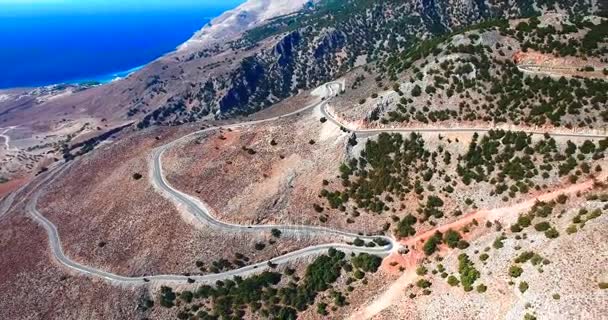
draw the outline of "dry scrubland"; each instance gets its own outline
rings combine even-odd
[[[603,54],[604,46],[601,42],[594,48],[587,34],[596,33],[607,25],[606,19],[589,17],[577,22],[565,15],[549,14],[538,18],[513,20],[499,27],[482,28],[424,42],[408,52],[375,64],[359,68],[347,75],[350,89],[335,102],[334,111],[344,121],[360,127],[482,127],[501,127],[505,129],[549,130],[566,132],[575,131],[605,133],[608,114],[604,109],[608,62]],[[596,31],[590,31],[590,24],[595,24]]]
[[[595,208],[605,208],[607,202],[587,201],[575,198],[574,203],[559,209],[559,216],[549,220],[556,225],[561,235],[556,239],[549,239],[541,232],[534,231],[532,227],[520,234],[518,239],[508,231],[502,248],[496,248],[495,241],[504,233],[495,230],[496,226],[479,226],[481,235],[471,242],[468,249],[442,253],[440,260],[436,257],[426,259],[423,265],[429,270],[425,276],[415,276],[410,284],[402,287],[390,306],[372,319],[393,319],[397,318],[420,319],[487,319],[492,318],[523,319],[526,314],[534,315],[539,319],[601,319],[608,312],[605,302],[608,297],[606,291],[599,288],[599,282],[605,282],[608,275],[605,266],[608,251],[605,226],[608,221],[606,214],[585,224],[584,228],[573,234],[567,234],[566,230],[582,206],[591,210]],[[475,289],[480,284],[487,286],[487,291],[480,293],[476,289],[471,292],[464,292],[462,285],[452,287],[441,273],[458,276],[458,256],[462,253],[467,254],[480,274],[475,283]],[[534,252],[543,258],[541,263],[534,262],[515,263],[516,258],[525,252]],[[431,282],[430,292],[425,293],[416,284],[419,279],[425,279]],[[509,274],[509,268],[515,265],[521,266],[523,273],[515,278]],[[521,283],[527,283],[527,289],[522,293]]]
[[[140,297],[148,294],[145,289],[132,289],[117,287],[111,284],[82,276],[68,273],[65,269],[54,262],[48,244],[46,232],[34,222],[24,216],[22,211],[17,215],[13,215],[3,221],[0,227],[0,249],[4,257],[0,260],[0,288],[3,293],[0,299],[0,318],[5,319],[100,319],[123,318],[136,319],[142,315],[134,308],[134,301],[138,301]]]
[[[159,131],[138,134],[118,142],[111,147],[103,148],[90,157],[83,158],[59,179],[40,200],[38,208],[48,218],[57,225],[66,254],[73,259],[82,263],[123,275],[138,275],[168,273],[198,273],[210,271],[211,262],[223,259],[234,261],[236,253],[244,254],[251,262],[269,259],[279,253],[300,248],[315,242],[307,239],[282,239],[262,250],[254,250],[255,242],[268,242],[271,238],[270,234],[251,235],[224,233],[209,228],[195,221],[188,212],[176,210],[175,205],[155,190],[148,178],[148,161],[153,148],[179,136],[185,131]],[[202,272],[197,261],[206,262]],[[156,140],[161,135],[165,142]],[[141,178],[135,179],[135,174],[140,174]]]
[[[399,235],[407,249],[386,259],[379,272],[365,275],[366,285],[345,283],[342,277],[316,301],[334,318],[363,318],[468,319],[472,318],[549,319],[565,315],[569,318],[602,318],[606,293],[599,285],[606,280],[606,240],[601,232],[605,220],[606,200],[585,200],[590,193],[604,193],[606,162],[603,156],[606,143],[573,137],[552,137],[498,131],[476,135],[468,133],[425,133],[400,139],[386,135],[360,139],[353,146],[349,133],[328,122],[319,121],[320,113],[314,112],[301,118],[213,133],[190,140],[167,154],[168,178],[181,189],[211,204],[217,215],[229,221],[247,223],[302,222],[352,229],[381,230]],[[489,98],[491,82],[513,73],[533,89],[535,76],[583,76],[587,79],[603,78],[604,59],[552,58],[544,46],[523,49],[521,35],[492,31],[470,31],[435,45],[446,52],[416,61],[404,72],[398,74],[398,85],[390,85],[367,65],[346,75],[347,90],[328,107],[347,128],[436,127],[494,127],[513,130],[549,130],[553,132],[605,133],[605,118],[597,92],[578,92],[581,104],[557,105],[558,118],[541,106],[552,96],[542,89],[514,109],[508,105],[502,114],[493,102],[515,100],[500,92]],[[551,216],[538,214],[533,224],[522,227],[537,198],[554,205]],[[438,69],[456,71],[471,90],[461,90],[457,81],[437,86]],[[573,234],[572,219],[585,206],[593,217]],[[429,246],[435,230],[458,238],[458,242]],[[569,23],[560,16],[540,18],[541,27]],[[325,318],[324,310],[310,308],[302,314],[303,318]],[[338,291],[347,296],[348,306],[328,301]],[[581,70],[558,69],[555,61],[569,61]],[[450,276],[473,284],[453,286],[447,283]],[[391,150],[407,139],[398,161]],[[512,276],[508,273],[513,265],[522,267],[523,275]],[[582,40],[584,34],[569,32],[562,38]],[[486,72],[476,55],[494,63]],[[561,192],[569,194],[566,203],[553,203]],[[523,37],[537,37],[534,25]],[[203,181],[214,186],[212,193],[201,187]],[[524,22],[535,25],[529,20],[511,22],[512,29]],[[418,219],[413,223],[407,219],[411,213]],[[392,169],[410,167],[410,173]],[[534,68],[519,70],[517,64]],[[596,71],[582,70],[592,64]],[[521,253],[528,258],[515,262]],[[426,275],[418,268],[422,265],[427,268]],[[368,165],[358,169],[364,159]],[[589,89],[594,85],[582,80]],[[368,182],[357,180],[367,176]]]
[[[331,123],[321,123],[319,110],[311,110],[302,115],[265,124],[229,130],[217,130],[189,140],[171,149],[164,157],[166,174],[170,183],[211,205],[216,215],[223,220],[239,223],[270,224],[279,223],[333,226],[358,231],[371,232],[376,229],[372,221],[362,219],[358,224],[348,225],[345,218],[336,217],[329,219],[325,225],[319,220],[320,214],[314,211],[312,204],[319,199],[319,187],[324,179],[335,175],[348,150],[348,135]]]

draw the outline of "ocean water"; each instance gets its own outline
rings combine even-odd
[[[0,15],[0,88],[27,87],[63,83],[74,83],[90,81],[106,82],[129,73],[174,49],[189,38],[212,18],[231,8],[224,5],[218,5],[217,8],[185,8],[166,10],[140,10],[132,12],[51,12],[21,13],[13,15]]]

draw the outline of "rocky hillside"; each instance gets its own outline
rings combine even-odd
[[[359,70],[351,75],[353,88],[361,88],[346,95],[338,110],[342,116],[351,119],[365,118],[365,124],[372,127],[410,126],[419,127],[449,125],[477,127],[517,125],[532,128],[559,128],[566,131],[577,130],[605,130],[608,114],[605,108],[608,72],[607,47],[608,19],[597,17],[577,18],[562,14],[549,14],[537,18],[491,21],[472,26],[463,31],[427,40],[405,52],[392,55],[367,70]]]
[[[300,90],[312,88],[322,82],[333,79],[356,66],[381,59],[391,53],[404,51],[424,39],[485,20],[506,17],[528,16],[555,9],[579,14],[599,10],[591,0],[517,1],[501,2],[428,0],[410,1],[393,0],[389,1],[350,0],[346,1],[325,0],[317,2],[290,1],[288,5],[277,6],[276,1],[255,1],[246,2],[242,7],[219,18],[196,35],[180,50],[166,56],[126,79],[107,85],[62,96],[57,99],[27,105],[4,102],[0,109],[10,108],[11,112],[1,114],[0,122],[11,124],[39,119],[92,116],[100,118],[137,121],[140,128],[155,124],[177,124],[212,117],[226,117],[236,114],[251,113],[292,95]],[[253,28],[240,38],[234,27]],[[227,43],[221,41],[239,38]],[[302,6],[302,10],[290,13]]]
[[[310,6],[296,14],[278,18],[247,32],[243,38],[230,45],[237,49],[248,48],[264,42],[272,43],[269,47],[241,62],[239,68],[231,73],[225,81],[230,83],[225,94],[219,96],[216,105],[208,105],[213,109],[219,109],[222,116],[238,113],[248,113],[262,108],[301,90],[311,88],[337,77],[357,66],[381,59],[397,52],[406,51],[423,39],[442,34],[490,19],[530,16],[558,8],[565,8],[573,13],[589,12],[594,10],[590,3],[579,1],[544,2],[533,5],[524,2],[487,4],[483,2],[418,1],[413,3],[404,1],[370,1],[352,0],[347,3],[328,0]]]
[[[223,15],[204,28],[179,50],[165,56],[125,79],[101,86],[85,86],[78,88],[2,92],[0,103],[0,127],[20,126],[24,140],[36,134],[41,138],[35,141],[28,140],[24,147],[40,152],[23,157],[43,155],[59,158],[72,143],[77,143],[131,124],[140,129],[156,125],[175,125],[207,119],[224,119],[261,110],[297,93],[346,74],[356,67],[375,63],[381,69],[393,63],[390,59],[439,36],[480,23],[490,23],[504,17],[515,18],[554,10],[576,14],[601,10],[593,0],[488,1],[452,1],[354,0],[290,1],[288,5],[268,0],[251,0],[234,10]],[[386,74],[393,80],[397,75]],[[83,131],[83,127],[94,128]]]

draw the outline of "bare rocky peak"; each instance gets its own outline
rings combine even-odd
[[[307,0],[291,0],[287,1],[279,0],[249,0],[238,7],[232,10],[227,11],[220,16],[214,19],[207,25],[194,34],[192,38],[179,47],[179,50],[185,50],[203,47],[236,38],[244,32],[270,19],[281,16],[291,14],[303,8],[306,4],[315,1]]]

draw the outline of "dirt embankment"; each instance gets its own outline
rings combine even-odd
[[[608,174],[604,173],[599,176],[581,183],[557,188],[553,191],[538,195],[530,199],[510,206],[473,212],[453,222],[433,228],[401,241],[400,244],[409,249],[409,253],[402,255],[395,252],[382,262],[385,272],[394,273],[405,270],[397,280],[391,284],[378,296],[373,299],[370,303],[355,311],[349,319],[371,319],[380,314],[385,310],[394,307],[397,302],[406,299],[406,289],[418,279],[415,269],[425,258],[422,248],[423,243],[437,231],[444,233],[448,230],[461,230],[465,227],[471,226],[474,220],[480,227],[487,221],[494,223],[499,222],[503,225],[508,225],[514,222],[520,214],[531,208],[539,201],[546,202],[552,201],[562,194],[574,198],[589,191],[606,182]],[[464,237],[469,243],[479,238],[485,238],[487,243],[490,238],[487,231],[478,228]],[[454,256],[453,252],[444,245],[439,247],[441,256]],[[481,249],[480,245],[473,248]],[[417,304],[412,301],[412,305]],[[407,306],[406,310],[411,308]]]

